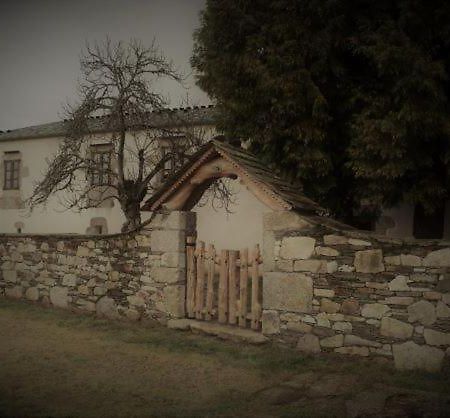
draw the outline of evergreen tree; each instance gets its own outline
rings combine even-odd
[[[444,1],[422,0],[238,0],[207,0],[206,8],[201,15],[201,25],[194,35],[195,42],[192,63],[197,72],[198,83],[217,103],[221,116],[220,125],[228,134],[250,139],[253,150],[291,180],[302,184],[306,195],[329,209],[338,218],[358,225],[358,220],[379,214],[380,209],[404,201],[420,203],[430,212],[450,196],[450,124],[449,120],[450,68],[450,4]]]

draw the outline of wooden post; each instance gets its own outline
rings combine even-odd
[[[246,248],[240,251],[240,301],[239,324],[240,327],[246,327],[247,307],[247,297],[248,275],[248,249]]]
[[[205,271],[204,266],[205,244],[203,241],[199,241],[197,247],[196,253],[197,257],[197,277],[195,297],[196,304],[195,305],[195,311],[196,315],[195,315],[197,319],[202,319],[203,310],[204,304],[204,285]]]
[[[218,319],[219,323],[227,323],[228,303],[228,250],[221,250],[220,271],[219,283],[218,304],[218,313],[219,311]]]
[[[196,278],[195,251],[195,237],[189,235],[187,238],[186,252],[187,276],[186,299],[186,306],[187,316],[192,319],[195,315],[195,300]]]
[[[237,321],[236,305],[237,297],[237,268],[236,266],[237,252],[230,249],[229,254],[229,275],[228,273],[229,280],[229,284],[228,288],[229,296],[228,319],[228,323],[234,325]]]
[[[206,307],[205,320],[211,320],[212,316],[213,305],[214,297],[214,285],[215,263],[215,249],[213,244],[209,244],[207,254],[207,263],[208,267],[207,274],[207,286],[206,303]]]
[[[261,312],[261,308],[259,300],[259,279],[259,264],[258,266],[260,256],[259,245],[256,245],[252,253],[252,266],[251,270],[252,282],[251,305],[251,328],[256,330],[259,329],[260,320]]]

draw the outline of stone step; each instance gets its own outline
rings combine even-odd
[[[220,324],[213,322],[200,321],[192,319],[173,319],[168,321],[167,326],[172,329],[199,331],[209,335],[213,335],[220,338],[241,341],[253,344],[261,344],[267,342],[268,338],[261,333],[248,329],[241,328],[233,326]]]

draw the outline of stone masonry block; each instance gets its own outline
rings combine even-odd
[[[382,317],[381,322],[380,334],[383,336],[396,338],[403,339],[408,339],[412,337],[413,331],[413,326],[409,324],[399,320],[392,318],[388,317]]]
[[[22,298],[23,294],[23,290],[22,286],[13,286],[15,287],[5,289],[5,296],[9,298],[18,299]]]
[[[52,304],[57,307],[62,308],[67,308],[68,306],[68,289],[63,287],[52,287],[50,290],[50,299]]]
[[[262,331],[264,335],[278,334],[280,331],[280,322],[279,313],[276,311],[263,311],[262,316]]]
[[[33,301],[37,301],[39,298],[39,289],[36,287],[31,287],[27,289],[25,293],[25,297],[29,300]]]
[[[3,278],[6,282],[15,283],[17,280],[17,272],[14,270],[4,270],[3,273]]]
[[[265,273],[263,280],[263,309],[269,309],[308,313],[312,311],[313,288],[312,279],[304,274],[286,273]]]
[[[269,231],[264,231],[263,236],[262,257],[263,255],[263,267],[264,271],[273,271],[275,268],[275,255],[274,251],[275,247],[275,237],[273,232]]]
[[[310,259],[312,260],[296,260],[294,264],[294,270],[297,271],[305,271],[315,273],[326,273],[327,271],[327,265],[326,261],[322,260]]]
[[[162,267],[156,267],[151,270],[151,276],[155,282],[162,283],[183,283],[186,279],[186,273],[185,269],[180,268]]]
[[[368,273],[376,273],[384,271],[383,256],[381,250],[367,250],[363,251],[356,251],[355,256],[354,264],[357,272]]]
[[[450,267],[450,248],[445,248],[443,249],[442,249],[431,252],[424,258],[423,263],[424,266],[443,267]]]
[[[265,231],[298,230],[312,227],[312,224],[310,223],[295,212],[285,211],[275,211],[273,212],[265,213],[263,216],[263,226]]]
[[[162,254],[161,259],[161,267],[176,267],[185,268],[186,264],[186,257],[185,252],[167,252]]]
[[[348,243],[348,239],[346,236],[336,235],[326,235],[323,237],[325,245],[341,245],[346,244]]]
[[[154,230],[151,235],[151,248],[152,252],[183,252],[185,249],[185,231],[175,230]]]
[[[90,251],[89,248],[81,245],[79,246],[78,246],[76,255],[79,257],[85,257],[89,256]]]
[[[408,313],[408,321],[412,323],[417,321],[426,326],[432,325],[436,320],[436,313],[434,305],[430,302],[423,300],[417,302],[407,307]]]
[[[430,345],[437,346],[450,346],[450,333],[442,332],[430,329],[426,329],[425,328],[424,333],[425,342]]]
[[[177,285],[173,286],[166,286],[163,291],[164,302],[164,306],[167,314],[168,314],[173,318],[183,318],[185,314],[185,286],[181,285]]]
[[[282,239],[282,243],[280,252],[280,256],[285,259],[306,259],[310,258],[314,251],[315,242],[315,238],[300,236],[295,237],[286,237]]]

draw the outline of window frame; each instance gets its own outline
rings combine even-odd
[[[94,144],[90,146],[91,161],[92,160],[91,166],[89,170],[88,177],[90,185],[96,187],[108,186],[112,184],[112,148],[110,144]]]
[[[13,159],[4,159],[3,163],[4,165],[4,173],[3,190],[20,190],[20,180],[21,158],[15,158]]]
[[[165,161],[161,171],[161,181],[165,181],[169,177],[171,173],[175,172],[181,168],[186,162],[186,157],[180,160],[175,152],[173,156],[166,161]],[[167,154],[172,152],[176,149],[173,144],[168,141],[176,141],[181,142],[186,139],[186,134],[179,134],[173,137],[169,136],[165,136],[160,138],[160,145],[159,143],[161,159],[165,158]],[[176,146],[181,146],[180,144]]]

